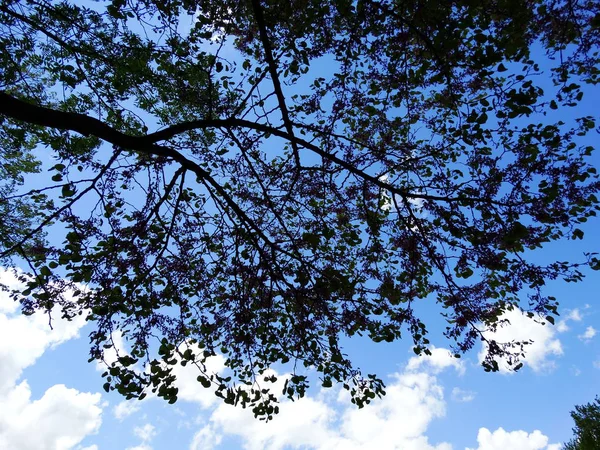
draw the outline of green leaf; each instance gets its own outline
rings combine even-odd
[[[303,367],[315,367],[325,388],[345,383],[354,404],[365,407],[385,391],[379,378],[361,375],[347,337],[357,336],[384,344],[404,337],[417,354],[431,355],[425,319],[436,325],[435,335],[447,337],[455,351],[470,349],[481,325],[497,326],[507,310],[524,307],[535,320],[539,311],[556,318],[557,302],[548,295],[531,295],[551,280],[581,281],[584,269],[575,255],[535,251],[573,239],[594,239],[600,184],[595,166],[597,114],[556,114],[552,111],[598,97],[600,71],[594,59],[599,51],[596,2],[579,2],[573,14],[547,0],[524,2],[370,2],[350,0],[252,3],[143,0],[110,0],[106,2],[3,2],[0,110],[0,257],[3,268],[21,266],[19,291],[12,295],[25,314],[44,313],[56,303],[64,320],[88,319],[91,354],[100,361],[119,330],[128,349],[106,373],[106,388],[132,399],[150,391],[171,403],[177,401],[176,366],[199,369],[198,382],[230,404],[248,408],[266,420],[277,412],[277,397],[255,380],[274,382],[271,369],[293,374],[283,394],[302,398],[318,379],[296,375]],[[489,344],[484,369],[498,372],[498,359],[518,360],[520,349]],[[445,320],[431,319],[428,303],[440,300]],[[210,371],[214,357],[224,366],[221,376]],[[600,269],[598,255],[587,254],[589,267]]]
[[[71,184],[67,184],[63,186],[61,192],[62,197],[64,197],[66,198],[74,196],[76,192],[74,186],[71,185]]]
[[[302,235],[302,240],[307,243],[313,248],[319,247],[318,246],[320,242],[320,237],[316,234],[308,232],[304,232]]]
[[[197,381],[201,383],[204,388],[210,388],[212,384],[211,381],[207,378],[201,375],[197,377]]]

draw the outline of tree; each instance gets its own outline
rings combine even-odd
[[[575,437],[570,441],[564,445],[563,450],[594,450],[600,448],[600,399],[597,397],[594,402],[583,405],[575,405],[575,411],[571,411],[571,416],[576,424],[573,430]]]
[[[557,300],[542,289],[548,279],[580,280],[583,265],[600,266],[593,253],[579,261],[538,263],[534,252],[552,241],[584,238],[578,226],[598,211],[598,178],[589,158],[594,149],[585,137],[596,128],[595,116],[577,117],[577,104],[598,82],[600,4],[594,1],[498,0],[273,1],[269,0],[116,0],[84,6],[70,1],[5,0],[0,3],[0,103],[2,159],[11,163],[0,202],[4,212],[0,257],[4,264],[28,268],[19,275],[27,288],[12,293],[25,314],[58,312],[68,318],[84,314],[92,324],[91,359],[102,360],[116,330],[122,333],[129,350],[107,369],[105,389],[140,398],[150,389],[172,402],[178,398],[171,367],[175,364],[196,364],[201,384],[213,387],[226,402],[253,407],[255,414],[269,417],[277,410],[273,392],[255,381],[276,363],[290,368],[283,392],[291,398],[304,395],[309,380],[296,366],[315,367],[325,387],[340,382],[360,407],[385,391],[376,375],[362,376],[340,347],[340,336],[366,335],[375,342],[412,338],[416,353],[428,352],[427,326],[414,308],[422,300],[436,302],[447,322],[445,333],[458,357],[486,337],[483,332],[503,324],[503,312],[517,307],[549,323],[557,313]],[[504,356],[518,369],[521,344],[487,341],[486,370],[498,370],[497,357]],[[204,362],[217,353],[225,355],[228,374],[208,374]],[[48,169],[51,175],[29,174]]]

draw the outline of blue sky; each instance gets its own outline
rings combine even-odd
[[[207,449],[273,449],[296,448],[333,449],[480,449],[535,449],[558,450],[560,443],[570,438],[572,425],[569,413],[574,405],[589,402],[597,394],[600,371],[600,325],[597,296],[600,277],[593,273],[581,284],[554,283],[553,290],[563,301],[560,319],[555,326],[540,326],[515,311],[509,318],[512,325],[500,331],[503,338],[521,338],[525,336],[535,340],[527,352],[524,368],[518,373],[485,373],[478,364],[479,348],[460,360],[451,357],[434,334],[432,357],[411,355],[408,343],[379,344],[350,340],[345,348],[365,372],[376,372],[385,376],[388,396],[358,411],[338,389],[314,390],[304,399],[296,402],[282,401],[280,415],[269,423],[258,422],[248,411],[226,405],[195,381],[195,374],[186,367],[179,370],[179,400],[174,406],[152,397],[142,401],[125,401],[117,394],[102,391],[101,369],[94,363],[87,363],[87,327],[83,321],[67,322],[57,320],[50,331],[46,315],[22,316],[4,293],[0,296],[0,448],[29,450],[59,449],[96,450],[100,449],[155,450],[177,448],[194,450]],[[2,282],[9,284],[15,282],[10,271],[1,270]],[[584,250],[563,242],[563,254]],[[218,357],[211,362],[213,371],[222,370],[222,359]],[[586,247],[597,244],[597,236],[591,235]]]
[[[542,326],[515,311],[508,314],[510,325],[499,331],[499,340],[531,339],[535,342],[527,348],[523,369],[518,373],[485,373],[479,364],[480,346],[460,360],[449,355],[440,329],[431,326],[432,356],[415,357],[407,341],[375,344],[359,338],[345,341],[345,350],[365,373],[378,373],[386,380],[388,396],[358,411],[338,388],[310,391],[307,397],[294,403],[282,400],[280,413],[270,424],[257,421],[249,411],[226,405],[195,381],[196,374],[188,367],[178,369],[179,400],[174,406],[152,396],[140,401],[126,401],[117,394],[102,391],[102,367],[87,362],[89,328],[83,320],[70,322],[55,320],[50,331],[46,315],[22,316],[5,293],[0,292],[0,449],[35,450],[68,450],[257,449],[306,448],[310,449],[495,450],[559,450],[560,444],[571,437],[572,422],[568,412],[577,404],[587,403],[600,393],[600,310],[599,299],[600,273],[590,273],[582,283],[551,282],[546,288],[561,301],[560,317],[555,326]],[[583,252],[600,250],[600,236],[596,222],[585,225],[586,240],[555,243],[537,256],[551,260],[583,260]],[[11,286],[16,283],[13,273],[0,268],[0,281]],[[577,111],[579,117],[594,111],[594,97]],[[212,371],[223,371],[223,359],[217,355],[211,362]],[[432,324],[444,325],[438,315],[430,317]],[[283,376],[286,368],[278,368]]]

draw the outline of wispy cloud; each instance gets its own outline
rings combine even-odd
[[[453,401],[460,402],[469,402],[473,400],[474,400],[476,394],[474,391],[464,390],[457,387],[454,387],[452,390],[451,397]]]
[[[578,308],[572,310],[566,315],[564,319],[557,322],[556,328],[559,333],[565,332],[569,330],[569,326],[567,324],[568,321],[580,322],[583,318]]]
[[[579,339],[585,342],[589,342],[597,333],[597,330],[591,326],[588,326],[585,331],[585,332],[579,335],[578,336]]]

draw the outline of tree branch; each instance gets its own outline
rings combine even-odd
[[[90,185],[68,201],[62,207],[55,211],[39,224],[35,229],[30,232],[17,243],[12,246],[1,253],[0,254],[0,259],[7,256],[17,249],[22,247],[27,241],[38,233],[55,219],[63,212],[69,208],[90,191],[95,188],[96,184],[109,169],[121,153],[121,150],[116,150],[109,160],[99,172],[97,176],[92,180]]]
[[[227,193],[210,175],[207,171],[175,150],[154,143],[196,129],[219,128],[229,129],[238,127],[251,129],[276,136],[297,144],[338,165],[354,175],[379,187],[403,198],[420,199],[450,203],[457,202],[486,203],[501,206],[515,206],[516,204],[500,202],[495,200],[470,197],[448,197],[414,193],[395,187],[376,177],[368,174],[346,161],[303,139],[271,126],[242,119],[206,119],[183,122],[144,136],[132,136],[121,132],[99,120],[84,114],[60,111],[32,104],[0,91],[0,114],[32,124],[59,129],[75,131],[86,136],[92,135],[115,145],[143,153],[172,158],[197,175],[210,181],[219,192],[228,197],[231,203],[236,204]],[[256,232],[259,228],[254,226]]]
[[[252,0],[252,5],[259,30],[260,39],[264,49],[266,62],[267,62],[273,85],[278,102],[285,127],[289,136],[294,137],[293,125],[290,119],[284,95],[281,86],[277,69],[277,64],[273,56],[266,25],[260,0]],[[291,139],[291,141],[297,167],[300,168],[300,161],[298,145],[295,140]]]
[[[114,129],[99,120],[83,114],[59,111],[31,104],[13,97],[0,90],[0,114],[29,123],[54,128],[75,131],[84,135],[93,135],[117,147],[136,151],[141,153],[169,158],[179,163],[183,168],[195,173],[197,177],[205,181],[224,199],[226,203],[246,225],[254,231],[270,248],[275,246],[258,226],[249,217],[223,187],[212,176],[209,172],[174,149],[152,143],[153,141],[146,136],[131,136]],[[289,254],[285,250],[277,248],[284,253]]]

